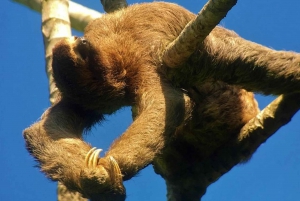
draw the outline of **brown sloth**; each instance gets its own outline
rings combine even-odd
[[[256,149],[249,146],[241,151],[239,146],[234,146],[239,131],[244,124],[257,115],[259,111],[257,103],[251,90],[266,94],[281,94],[299,89],[299,71],[300,55],[296,53],[276,51],[243,39],[233,32],[221,27],[216,27],[187,61],[178,68],[174,69],[169,68],[161,60],[165,47],[178,36],[188,22],[195,18],[194,14],[175,4],[159,2],[151,3],[137,4],[102,17],[93,21],[87,26],[83,37],[74,37],[60,41],[53,49],[53,75],[60,94],[57,102],[44,113],[39,121],[35,123],[23,132],[27,148],[39,163],[41,170],[52,180],[61,181],[70,189],[76,191],[93,200],[124,200],[126,196],[122,182],[131,178],[149,164],[153,164],[156,172],[166,180],[169,200],[199,200],[204,193],[207,185],[213,182],[238,162],[246,161]],[[124,106],[133,106],[134,122],[119,138],[115,140],[103,158],[99,158],[100,149],[93,148],[82,140],[82,133],[101,120],[105,114],[110,114]]]

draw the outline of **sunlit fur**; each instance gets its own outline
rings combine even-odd
[[[285,54],[268,49],[240,38],[236,33],[217,26],[190,59],[178,69],[170,69],[162,64],[160,59],[164,49],[168,43],[175,39],[188,22],[196,16],[175,4],[155,3],[134,5],[119,11],[105,15],[89,24],[85,31],[84,38],[72,38],[60,41],[53,49],[53,73],[57,85],[62,95],[55,105],[49,108],[39,121],[24,131],[27,148],[40,164],[42,170],[49,178],[63,182],[69,189],[78,191],[91,198],[101,197],[106,200],[122,200],[125,196],[115,197],[119,192],[110,184],[107,156],[113,156],[121,169],[124,180],[130,179],[146,166],[152,163],[156,170],[167,182],[169,199],[176,200],[199,200],[204,193],[207,186],[233,167],[238,162],[246,160],[255,150],[250,147],[247,152],[240,153],[235,141],[240,128],[260,111],[252,93],[245,90],[253,90],[265,93],[280,93],[292,86],[293,78],[285,82],[284,69],[279,67],[298,59],[294,53]],[[134,122],[119,138],[115,140],[103,158],[98,161],[99,168],[90,170],[91,175],[82,174],[87,171],[83,160],[91,147],[82,140],[82,132],[103,119],[103,114],[110,114],[124,106],[133,106],[136,113]],[[92,181],[90,186],[82,185],[88,178]],[[279,80],[282,86],[277,87]]]

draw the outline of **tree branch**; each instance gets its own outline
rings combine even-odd
[[[56,42],[62,39],[62,38],[66,38],[71,36],[70,22],[68,12],[69,3],[68,0],[44,0],[41,7],[42,13],[42,30],[44,41],[45,52],[46,58],[46,70],[49,81],[50,101],[53,105],[58,94],[58,90],[55,85],[52,73],[52,49]],[[82,198],[80,194],[78,193],[69,192],[64,185],[58,183],[58,200],[63,201],[70,200],[71,197],[75,201],[84,201],[87,199]]]
[[[176,67],[183,63],[196,49],[199,45],[219,22],[225,17],[227,13],[237,2],[237,0],[209,0],[199,13],[195,19],[186,25],[185,29],[181,33],[173,42],[169,44],[164,53],[162,59],[165,64],[170,67]]]
[[[288,123],[296,112],[300,109],[300,93],[294,93],[290,94],[281,95],[260,112],[256,117],[251,120],[242,128],[240,133],[238,137],[238,143],[242,148],[244,150],[248,152],[249,149],[254,150],[249,152],[254,152],[258,147],[270,137],[280,128]]]
[[[54,46],[57,42],[63,38],[71,37],[70,21],[68,14],[68,0],[46,0],[48,1],[43,1],[42,6],[42,30],[44,42],[46,62],[46,70],[49,81],[50,101],[52,105],[54,103],[58,92],[58,90],[55,85],[52,73],[52,50]]]
[[[102,14],[94,10],[85,7],[79,4],[78,4],[71,1],[69,3],[69,8],[68,10],[72,28],[79,31],[83,32],[86,25],[92,20],[98,18],[102,16]],[[42,0],[11,0],[13,1],[24,5],[35,11],[40,12],[41,12],[41,4]]]
[[[113,12],[119,9],[127,7],[128,5],[126,1],[127,0],[101,0],[101,2],[105,11],[108,13]]]

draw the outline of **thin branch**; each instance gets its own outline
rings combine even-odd
[[[72,28],[79,31],[83,32],[86,25],[91,21],[102,16],[102,14],[96,11],[83,6],[74,2],[70,1],[69,4],[69,10],[68,10]],[[41,4],[42,0],[11,0],[13,1],[24,5],[35,11],[40,12],[41,12]]]
[[[227,13],[237,2],[237,0],[209,0],[199,13],[195,19],[186,25],[185,29],[181,33],[173,42],[169,44],[165,51],[162,59],[165,64],[170,67],[176,67],[183,63],[196,49],[199,45],[219,22],[225,17]]]
[[[126,1],[127,0],[101,0],[101,2],[105,11],[108,13],[113,12],[119,9],[127,7],[128,5]]]

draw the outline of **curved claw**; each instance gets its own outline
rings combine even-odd
[[[94,151],[96,148],[97,147],[92,147],[94,148],[90,149],[88,153],[86,154],[85,159],[85,164],[87,167],[89,163],[89,159],[91,155]]]
[[[115,159],[111,156],[109,156],[110,168],[110,172],[109,172],[112,182],[112,183],[117,184],[119,184],[123,182],[122,175],[121,171],[118,164]]]
[[[92,147],[88,152],[85,157],[85,165],[86,167],[82,170],[81,175],[81,181],[80,185],[82,189],[82,193],[88,197],[92,200],[105,200],[124,201],[126,197],[126,190],[123,184],[123,177],[119,166],[116,160],[111,156],[106,157],[99,160],[99,156],[102,150],[95,147]]]
[[[87,167],[96,167],[98,163],[99,156],[102,150],[103,149],[98,149],[95,147],[93,147],[87,154],[85,158],[85,163]]]

